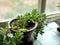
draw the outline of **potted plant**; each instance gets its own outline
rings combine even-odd
[[[33,9],[31,13],[26,13],[23,16],[19,16],[18,17],[12,20],[9,22],[9,27],[6,27],[6,28],[0,28],[0,45],[33,45],[33,41],[37,39],[38,33],[42,34],[43,33],[44,21],[46,19],[46,14],[45,13],[43,13],[40,15],[39,12],[35,8],[34,10]],[[9,28],[10,27],[10,28]]]
[[[8,27],[6,28],[1,28],[0,26],[0,45],[21,45],[23,37],[24,37],[23,32],[17,32],[19,33],[16,32],[14,36],[11,32],[10,32]]]
[[[36,9],[34,9],[34,11],[33,9],[31,13],[25,13],[24,15],[18,16],[16,16],[18,17],[14,19],[9,22],[9,25],[11,33],[15,34],[17,32],[23,32],[24,33],[23,36],[24,34],[23,42],[25,42],[21,45],[25,44],[28,45],[33,45],[32,41],[33,43],[33,40],[36,40],[38,35],[38,33],[43,34],[43,32],[44,22],[46,18],[46,14],[45,13],[39,14],[39,11]]]

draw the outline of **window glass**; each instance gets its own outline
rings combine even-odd
[[[38,0],[0,0],[0,20],[2,20],[12,18],[18,15],[19,14],[23,14],[27,12],[29,12],[33,9],[39,8],[38,7]]]
[[[59,6],[58,2],[59,4],[60,0],[46,0],[46,11],[45,9],[46,13],[47,13],[59,11],[58,4]]]

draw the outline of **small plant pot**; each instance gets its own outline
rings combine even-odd
[[[22,42],[21,45],[33,45],[34,40],[33,33],[36,29],[38,25],[38,23],[36,22],[34,22],[34,26],[30,29],[28,29],[27,32],[24,32],[23,44]],[[18,19],[14,19],[9,22],[9,27],[11,27],[12,23],[13,22],[17,20]],[[12,30],[10,29],[12,33],[19,32],[15,30]],[[31,25],[32,25],[32,24],[31,23]]]

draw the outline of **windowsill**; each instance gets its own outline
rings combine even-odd
[[[56,14],[59,14],[60,12],[60,11],[53,11],[55,12],[46,13],[48,17],[49,16]]]
[[[11,21],[11,20],[15,18],[9,18],[11,19],[1,20],[0,19],[0,23],[5,22]]]
[[[54,21],[60,18],[60,11],[56,11],[54,12],[45,14],[47,15],[47,23]]]

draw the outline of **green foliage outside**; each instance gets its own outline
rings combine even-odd
[[[23,14],[27,12],[31,12],[33,8],[34,9],[37,9],[39,7],[37,6],[39,5],[35,4],[31,6],[27,4],[24,4],[24,1],[26,0],[8,0],[11,2],[12,6],[11,7],[12,9],[5,13],[4,14],[4,19],[8,19],[11,18],[16,17],[17,14]]]

